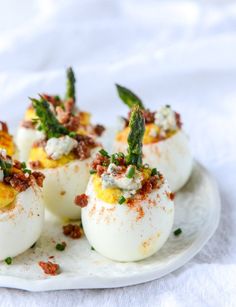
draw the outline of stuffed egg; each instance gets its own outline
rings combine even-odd
[[[84,193],[89,179],[89,166],[95,153],[99,147],[92,137],[72,132],[59,123],[53,112],[50,109],[49,103],[42,98],[40,101],[33,99],[33,105],[39,120],[39,128],[44,134],[44,138],[35,142],[30,150],[28,164],[31,169],[40,170],[45,176],[45,180],[43,188],[43,195],[46,206],[52,213],[63,219],[69,219],[76,220],[80,218],[80,207],[74,205],[74,198],[79,193]]]
[[[90,135],[94,137],[100,137],[103,133],[105,129],[102,125],[93,125],[91,122],[91,115],[90,113],[79,110],[76,105],[75,86],[75,77],[72,69],[70,67],[67,71],[67,89],[66,94],[64,99],[62,99],[58,96],[53,96],[45,94],[41,96],[45,100],[50,104],[50,108],[57,118],[60,124],[66,127],[69,131],[73,131],[83,135]],[[16,136],[16,143],[20,153],[20,158],[23,162],[28,159],[30,150],[34,142],[41,139],[43,136],[42,132],[37,130],[37,124],[38,118],[32,105],[32,103],[27,109],[23,120],[18,128]]]
[[[43,184],[44,175],[39,172],[31,172],[25,168],[25,164],[10,158],[4,149],[0,149],[0,260],[3,260],[9,257],[14,257],[24,252],[34,244],[38,239],[43,229],[44,213],[44,206],[41,188]]]
[[[89,242],[95,250],[104,256],[113,260],[125,262],[142,260],[156,253],[164,244],[169,236],[172,228],[174,216],[174,208],[173,195],[170,190],[167,182],[164,178],[156,169],[142,164],[142,139],[144,128],[144,120],[141,112],[139,108],[135,108],[131,116],[130,123],[130,127],[128,155],[126,156],[122,153],[117,153],[110,156],[103,150],[98,153],[91,166],[91,177],[85,194],[77,196],[75,200],[76,204],[82,207],[82,221],[85,234]]]
[[[139,104],[143,112],[146,128],[143,140],[143,161],[153,167],[157,167],[167,180],[173,192],[175,192],[185,185],[189,178],[192,171],[193,160],[189,144],[189,139],[183,130],[180,115],[172,110],[172,108],[168,105],[161,107],[158,111],[152,112],[144,107],[140,99],[129,90],[120,86],[117,86],[118,92],[122,100],[130,107],[134,104]],[[123,118],[123,125],[116,135],[114,145],[114,151],[126,152],[127,146],[127,138],[129,133],[128,120]]]

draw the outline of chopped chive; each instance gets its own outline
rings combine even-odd
[[[92,169],[89,171],[91,175],[96,174],[98,172],[94,169]]]
[[[27,167],[25,162],[22,162],[21,164],[21,168],[26,169]]]
[[[7,265],[11,265],[12,263],[12,258],[11,257],[7,257],[5,260],[5,262]]]
[[[102,148],[99,152],[101,155],[109,158],[109,156],[108,152],[103,149]]]
[[[94,251],[95,251],[94,247],[92,246],[91,245],[91,250]]]
[[[126,177],[130,179],[134,177],[135,171],[135,167],[133,166],[129,166],[128,171],[127,169]]]
[[[126,200],[127,199],[123,196],[121,196],[118,201],[118,202],[120,205],[124,203]]]
[[[56,246],[56,249],[59,251],[64,251],[66,246],[66,243],[64,242],[60,243],[59,242]]]
[[[182,230],[183,229],[179,228],[177,229],[173,232],[175,236],[179,236],[182,232]]]
[[[73,138],[78,134],[76,132],[72,131],[73,132],[69,132],[69,136],[72,138]]]
[[[157,175],[158,173],[157,169],[155,168],[153,168],[151,172],[151,176]]]

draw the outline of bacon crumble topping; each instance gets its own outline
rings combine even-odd
[[[88,204],[88,196],[85,194],[80,194],[82,195],[77,195],[75,198],[74,203],[75,201],[75,204],[82,208],[86,207]]]
[[[64,235],[69,237],[73,239],[77,239],[81,238],[82,234],[81,227],[79,225],[73,224],[70,224],[63,226],[63,233]]]
[[[50,262],[51,261],[45,262],[41,261],[38,263],[39,265],[43,270],[45,274],[54,276],[58,274],[60,268],[58,264]]]

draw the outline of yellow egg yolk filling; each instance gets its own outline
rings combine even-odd
[[[16,190],[9,185],[4,183],[5,182],[0,182],[0,208],[3,208],[11,204],[15,200],[16,196],[19,193]]]
[[[93,175],[93,188],[96,194],[96,197],[101,200],[107,203],[112,204],[118,204],[119,198],[123,195],[123,191],[121,189],[117,188],[109,188],[103,189],[102,186],[102,180],[97,174]],[[151,170],[149,169],[145,169],[142,171],[143,179],[143,183],[150,178],[151,174]]]
[[[33,107],[29,107],[26,111],[25,113],[24,120],[28,121],[32,121],[32,120],[37,118],[37,116]]]
[[[13,137],[6,132],[4,131],[0,131],[0,148],[5,149],[7,153],[7,155],[11,156],[15,154],[15,146],[13,141]]]
[[[32,147],[31,152],[30,150],[29,161],[32,162],[40,162],[40,168],[45,168],[43,169],[52,168],[56,168],[64,165],[76,159],[75,155],[72,153],[70,153],[67,155],[62,156],[60,159],[56,160],[50,159],[47,155],[43,147]]]
[[[103,189],[102,187],[102,183],[101,176],[100,178],[97,174],[93,175],[93,187],[97,198],[107,203],[112,204],[117,204],[119,199],[122,195],[122,191],[118,188],[109,188]]]
[[[160,135],[160,130],[158,126],[152,123],[150,124],[146,124],[145,127],[145,131],[143,139],[143,144],[148,144],[155,143],[163,139]],[[119,143],[120,142],[126,143],[130,130],[129,126],[128,128],[127,126],[126,128],[116,134],[116,139]],[[176,130],[172,130],[174,131],[168,131],[166,134],[166,135],[165,139],[170,137],[173,135],[178,131]]]

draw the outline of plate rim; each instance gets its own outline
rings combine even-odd
[[[202,170],[209,179],[211,183],[215,202],[214,209],[215,207],[214,214],[215,216],[208,225],[207,223],[197,238],[191,246],[186,249],[185,253],[176,257],[176,261],[167,265],[163,268],[154,269],[152,272],[146,272],[127,277],[118,277],[114,278],[110,277],[93,276],[87,277],[71,277],[67,279],[67,282],[65,286],[64,278],[56,279],[51,278],[34,280],[11,276],[4,275],[0,275],[0,287],[10,288],[24,290],[32,292],[52,291],[59,290],[90,289],[94,289],[117,288],[141,284],[160,278],[182,267],[200,251],[214,234],[219,224],[221,212],[221,200],[218,185],[212,174],[202,164],[195,160],[196,166]]]

